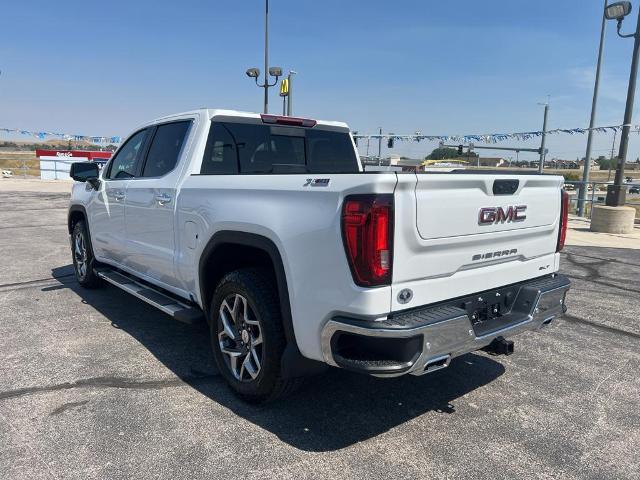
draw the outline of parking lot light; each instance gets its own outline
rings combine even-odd
[[[632,11],[632,5],[630,1],[620,1],[607,6],[604,13],[605,14],[605,18],[609,20],[614,19],[620,21]]]
[[[631,3],[627,1],[610,4],[605,10],[605,17],[608,19],[613,19],[617,20],[617,32],[620,37],[625,38],[634,37],[634,43],[625,111],[615,177],[614,184],[609,186],[606,199],[606,205],[614,207],[623,206],[626,202],[626,186],[623,185],[624,171],[626,161],[629,139],[630,128],[632,120],[633,107],[636,85],[638,66],[638,62],[640,55],[640,10],[634,33],[628,34],[623,34],[620,32],[623,18],[631,12]]]

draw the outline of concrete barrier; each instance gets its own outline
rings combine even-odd
[[[636,211],[633,207],[614,207],[602,205],[594,205],[591,220],[590,230],[596,232],[601,232],[623,234],[632,233],[634,228],[634,223]]]

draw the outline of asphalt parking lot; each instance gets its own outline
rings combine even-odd
[[[235,398],[217,374],[211,358],[205,328],[185,326],[111,286],[92,291],[80,289],[73,277],[66,225],[67,194],[0,191],[0,240],[2,264],[0,276],[0,477],[7,479],[70,478],[332,478],[402,479],[407,478],[640,478],[640,249],[568,246],[563,257],[563,271],[572,278],[568,316],[540,332],[524,334],[516,338],[516,353],[509,357],[492,357],[480,352],[455,359],[449,368],[427,376],[382,380],[334,370],[312,380],[303,390],[283,402],[262,407],[248,406]]]

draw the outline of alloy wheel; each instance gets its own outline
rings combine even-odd
[[[236,292],[227,296],[223,301],[219,309],[218,326],[218,342],[226,364],[235,378],[242,382],[248,382],[256,379],[261,370],[263,347],[262,333],[259,319],[256,313],[251,307],[245,297]]]
[[[74,242],[74,256],[76,264],[76,271],[80,279],[84,279],[87,273],[87,251],[85,242],[83,234],[79,232],[75,235]]]

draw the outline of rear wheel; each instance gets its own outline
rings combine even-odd
[[[291,392],[298,383],[297,379],[281,379],[280,374],[281,359],[286,345],[283,329],[279,303],[274,281],[265,270],[248,268],[227,273],[219,283],[213,298],[210,311],[210,331],[213,353],[220,372],[235,392],[247,401],[262,402],[272,400]]]
[[[73,229],[71,242],[72,244],[72,255],[76,279],[80,285],[86,288],[95,288],[100,286],[101,282],[94,271],[94,266],[96,262],[92,250],[84,221],[81,220],[76,223]]]

